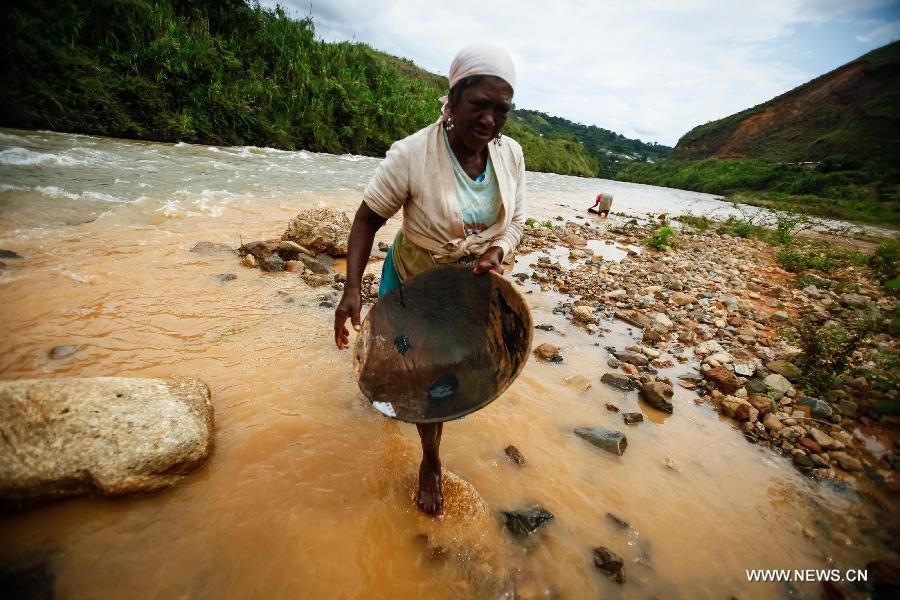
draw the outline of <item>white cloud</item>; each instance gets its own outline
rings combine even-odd
[[[868,43],[885,44],[900,39],[900,20],[889,23],[881,23],[868,33],[856,37],[857,41],[864,43]]]
[[[671,3],[652,0],[562,0],[557,2],[457,0],[452,3],[415,0],[334,0],[322,6],[312,4],[311,9],[318,35],[329,41],[353,39],[413,60],[423,68],[446,75],[455,51],[471,41],[492,41],[508,48],[517,65],[519,83],[514,96],[517,105],[604,127],[625,135],[672,145],[690,128],[762,102],[818,75],[772,58],[772,48],[783,43],[797,26],[850,19],[860,11],[896,4],[896,0],[758,0],[748,3],[717,0],[680,0]],[[302,16],[310,11],[308,0],[287,1],[291,14]],[[895,31],[875,29],[870,37],[897,35]]]

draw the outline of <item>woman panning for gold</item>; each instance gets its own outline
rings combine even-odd
[[[437,122],[393,144],[366,189],[350,232],[346,284],[335,314],[334,333],[338,348],[348,347],[347,318],[358,332],[360,327],[361,281],[376,231],[402,207],[403,224],[385,258],[379,291],[379,298],[413,276],[441,264],[456,263],[472,264],[476,274],[493,270],[502,273],[501,261],[515,250],[524,229],[525,194],[525,167],[521,147],[513,140],[500,136],[512,108],[515,77],[513,62],[505,51],[493,45],[478,44],[466,47],[454,58],[449,71],[450,91]],[[417,504],[425,513],[436,516],[443,513],[439,449],[443,423],[417,424],[423,452],[419,473]]]

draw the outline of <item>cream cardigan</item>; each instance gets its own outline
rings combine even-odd
[[[409,241],[432,254],[438,262],[448,262],[470,254],[479,255],[492,246],[499,246],[508,257],[518,245],[524,228],[526,191],[524,159],[520,144],[504,135],[500,146],[493,141],[488,144],[489,153],[497,179],[502,205],[496,224],[477,234],[466,237],[456,191],[452,162],[445,145],[441,123],[435,123],[393,144],[364,192],[363,200],[374,212],[387,219],[403,208],[402,230]]]

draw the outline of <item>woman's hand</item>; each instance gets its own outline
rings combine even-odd
[[[492,246],[486,250],[476,262],[473,271],[476,275],[482,273],[489,271],[496,271],[499,275],[503,273],[502,261],[504,253],[500,247],[496,246]]]
[[[342,297],[335,311],[334,329],[336,346],[340,349],[347,348],[349,344],[349,332],[346,326],[346,321],[349,318],[355,331],[360,331],[361,294],[359,289],[345,288]]]

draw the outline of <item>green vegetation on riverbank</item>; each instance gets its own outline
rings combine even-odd
[[[620,180],[725,195],[737,202],[825,217],[900,227],[900,180],[879,171],[871,165],[862,165],[849,159],[837,157],[819,163],[813,168],[797,164],[775,163],[760,159],[708,159],[696,161],[667,160],[656,164],[635,163],[622,170],[616,178]]]
[[[0,125],[103,135],[159,141],[178,141],[222,145],[250,145],[379,156],[395,141],[436,120],[440,106],[438,98],[447,92],[447,79],[428,72],[403,59],[379,52],[364,44],[317,41],[311,19],[292,20],[281,8],[270,9],[238,0],[211,3],[186,0],[12,0],[0,61],[0,101],[4,105]],[[609,171],[600,144],[584,144],[572,128],[604,133],[611,151],[630,151],[642,159],[641,148],[652,150],[647,156],[670,150],[538,113],[524,111],[510,120],[505,132],[524,146],[528,169],[591,177]]]

